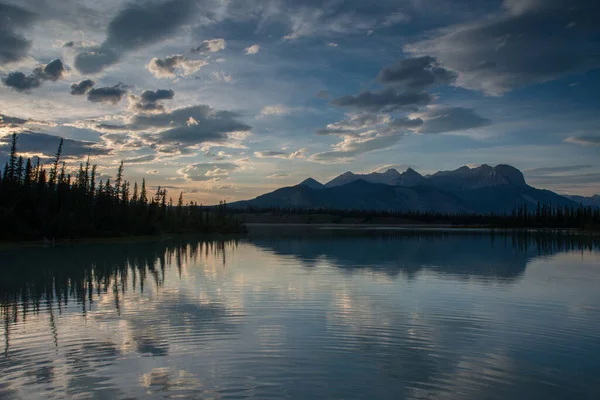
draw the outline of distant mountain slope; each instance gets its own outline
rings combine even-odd
[[[408,168],[405,172],[400,173],[395,169],[389,169],[383,173],[375,172],[368,174],[355,174],[351,172],[347,172],[337,177],[325,184],[325,186],[330,187],[341,186],[355,181],[362,180],[371,183],[378,183],[396,186],[414,186],[427,184],[427,179],[411,168]]]
[[[438,187],[453,191],[462,190],[471,190],[480,188],[507,185],[511,185],[519,187],[526,186],[526,183],[523,174],[517,169],[511,166],[505,165],[500,165],[493,167],[484,164],[476,168],[470,168],[465,166],[453,171],[441,171],[427,177],[430,183]]]
[[[314,189],[302,184],[295,186],[282,188],[258,197],[252,200],[233,203],[229,206],[236,207],[251,206],[260,208],[275,207],[350,209],[379,210],[413,210],[446,212],[451,213],[472,211],[466,201],[450,193],[446,193],[432,187],[415,187],[411,188],[366,182],[362,180],[357,180],[345,185],[322,189]]]
[[[307,178],[307,179],[300,183],[299,185],[303,185],[309,187],[313,189],[321,189],[325,188],[325,185],[324,185],[312,178]]]
[[[348,171],[324,185],[310,178],[295,186],[282,188],[250,200],[231,203],[235,207],[253,206],[259,208],[273,207],[286,208],[313,208],[413,211],[452,213],[467,212],[490,213],[509,213],[517,206],[525,204],[532,210],[539,204],[566,205],[575,206],[579,203],[550,191],[537,189],[527,185],[521,171],[509,165],[499,165],[495,167],[483,165],[476,168],[463,167],[452,171],[443,171],[424,177],[412,169],[400,173],[392,168],[383,173],[357,174]]]
[[[578,196],[576,195],[564,196],[577,203],[587,207],[589,206],[594,207],[600,207],[600,195],[596,193],[596,195],[590,197]]]

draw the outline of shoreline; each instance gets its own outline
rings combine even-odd
[[[302,229],[306,231],[333,231],[337,230],[360,231],[437,231],[474,232],[529,232],[564,233],[584,235],[600,235],[600,230],[587,231],[574,228],[513,228],[497,227],[486,225],[458,225],[434,223],[430,224],[383,223],[379,224],[359,223],[297,223],[275,222],[254,222],[245,224],[247,232],[231,233],[178,233],[162,235],[120,236],[68,238],[64,238],[53,240],[44,239],[16,241],[0,240],[0,249],[12,247],[46,247],[83,244],[121,243],[132,243],[169,240],[174,238],[195,237],[204,237],[213,239],[220,237],[244,237],[254,232],[272,228],[281,229]]]

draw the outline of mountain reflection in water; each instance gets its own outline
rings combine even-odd
[[[594,382],[600,368],[589,356],[600,351],[599,271],[596,267],[600,245],[598,237],[572,234],[436,231],[261,231],[239,239],[181,237],[150,241],[108,242],[48,247],[1,248],[0,310],[5,343],[0,358],[0,398],[61,397],[133,398],[148,397],[221,398],[423,398],[591,398],[600,393]]]

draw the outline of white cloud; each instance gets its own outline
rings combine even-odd
[[[278,173],[274,174],[267,176],[268,179],[280,179],[290,177],[290,174],[284,173]]]
[[[258,53],[260,49],[260,45],[256,44],[253,45],[248,47],[244,49],[245,54],[248,55],[254,55]]]
[[[217,71],[211,73],[211,77],[214,81],[228,83],[232,83],[234,80],[232,75],[223,71]]]
[[[177,70],[181,70],[182,74],[187,76],[196,72],[202,67],[207,65],[209,61],[203,60],[192,60],[182,55],[174,55],[166,58],[152,58],[150,62],[147,64],[147,68],[156,78],[175,78],[177,75]]]
[[[151,169],[153,170],[147,170],[146,173],[151,175],[155,175],[159,174],[159,171],[155,169]]]
[[[231,172],[239,170],[240,168],[237,164],[231,163],[193,163],[195,164],[190,164],[183,168],[177,171],[178,174],[183,176],[186,181],[198,182],[205,181],[211,181],[216,182],[228,177]]]
[[[226,41],[220,37],[216,39],[204,40],[201,45],[197,47],[192,49],[193,54],[194,53],[217,52],[226,49]]]
[[[271,105],[263,107],[261,111],[258,116],[259,117],[274,116],[272,115],[279,116],[289,114],[291,110],[290,108],[286,106],[281,104],[276,104],[278,105]]]
[[[278,151],[257,151],[253,154],[258,158],[263,158],[261,159],[267,158],[290,159],[301,159],[305,157],[305,153],[306,149],[300,149],[294,152]]]

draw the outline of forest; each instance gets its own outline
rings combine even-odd
[[[161,235],[171,233],[234,233],[243,232],[245,228],[234,215],[226,212],[226,202],[221,202],[218,206],[204,207],[192,201],[186,204],[181,192],[176,203],[169,197],[166,189],[160,187],[153,193],[149,193],[144,179],[140,185],[125,180],[123,162],[119,166],[114,181],[98,179],[97,164],[92,165],[88,156],[86,163],[80,163],[77,173],[68,172],[66,164],[61,158],[63,140],[58,145],[58,149],[48,169],[41,164],[39,156],[34,163],[31,158],[24,159],[18,152],[18,135],[13,133],[9,157],[1,172],[0,189],[0,240],[23,240],[130,236],[149,235]]]
[[[550,204],[538,204],[534,208],[525,204],[517,206],[509,212],[501,214],[453,213],[440,213],[416,211],[389,210],[385,211],[377,210],[357,210],[285,208],[272,207],[266,208],[244,207],[239,208],[231,207],[227,208],[226,212],[232,215],[241,215],[243,219],[250,220],[249,216],[263,215],[272,220],[280,220],[286,216],[299,216],[304,223],[341,223],[364,224],[423,224],[448,225],[460,227],[484,227],[514,229],[534,228],[555,229],[572,229],[588,231],[600,231],[600,208],[577,206],[554,206]]]

